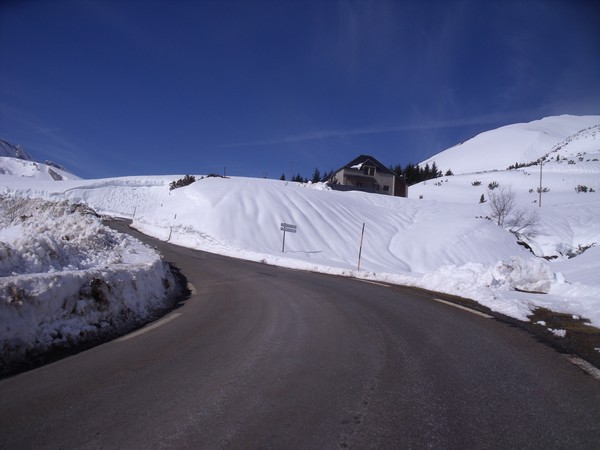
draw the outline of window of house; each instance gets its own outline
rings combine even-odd
[[[383,189],[385,192],[389,192],[389,187],[388,185],[384,185],[383,188]]]
[[[365,175],[368,175],[373,176],[375,173],[375,167],[373,167],[365,166],[363,169]]]

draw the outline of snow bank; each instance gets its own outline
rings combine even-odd
[[[102,225],[101,220],[85,207],[66,202],[52,203],[42,200],[0,197],[0,347],[2,351],[1,370],[27,355],[116,333],[150,317],[163,307],[176,286],[171,273],[155,251],[129,236],[122,235]]]

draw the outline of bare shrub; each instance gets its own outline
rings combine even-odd
[[[518,238],[530,238],[536,235],[536,228],[539,222],[538,216],[536,210],[518,209],[515,204],[515,196],[511,189],[502,187],[494,191],[488,191],[488,195],[491,212],[491,219],[498,225],[506,229],[512,233]]]

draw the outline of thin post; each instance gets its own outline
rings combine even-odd
[[[538,202],[540,209],[542,205],[542,172],[543,162],[544,161],[540,160],[540,177],[539,196],[539,202]]]
[[[358,259],[358,265],[357,270],[360,271],[360,267],[362,250],[363,240],[365,227],[365,223],[363,223],[362,228],[360,243]]]
[[[283,232],[283,236],[282,251],[283,253],[285,250],[285,237],[286,233],[285,228],[284,226]]]

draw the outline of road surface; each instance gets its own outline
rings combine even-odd
[[[352,448],[598,448],[600,444],[600,383],[518,328],[431,301],[427,294],[414,290],[286,269],[222,257],[166,244],[145,237],[177,266],[195,288],[194,294],[164,318],[134,333],[54,363],[0,381],[0,448],[245,448],[296,448],[319,449]]]

